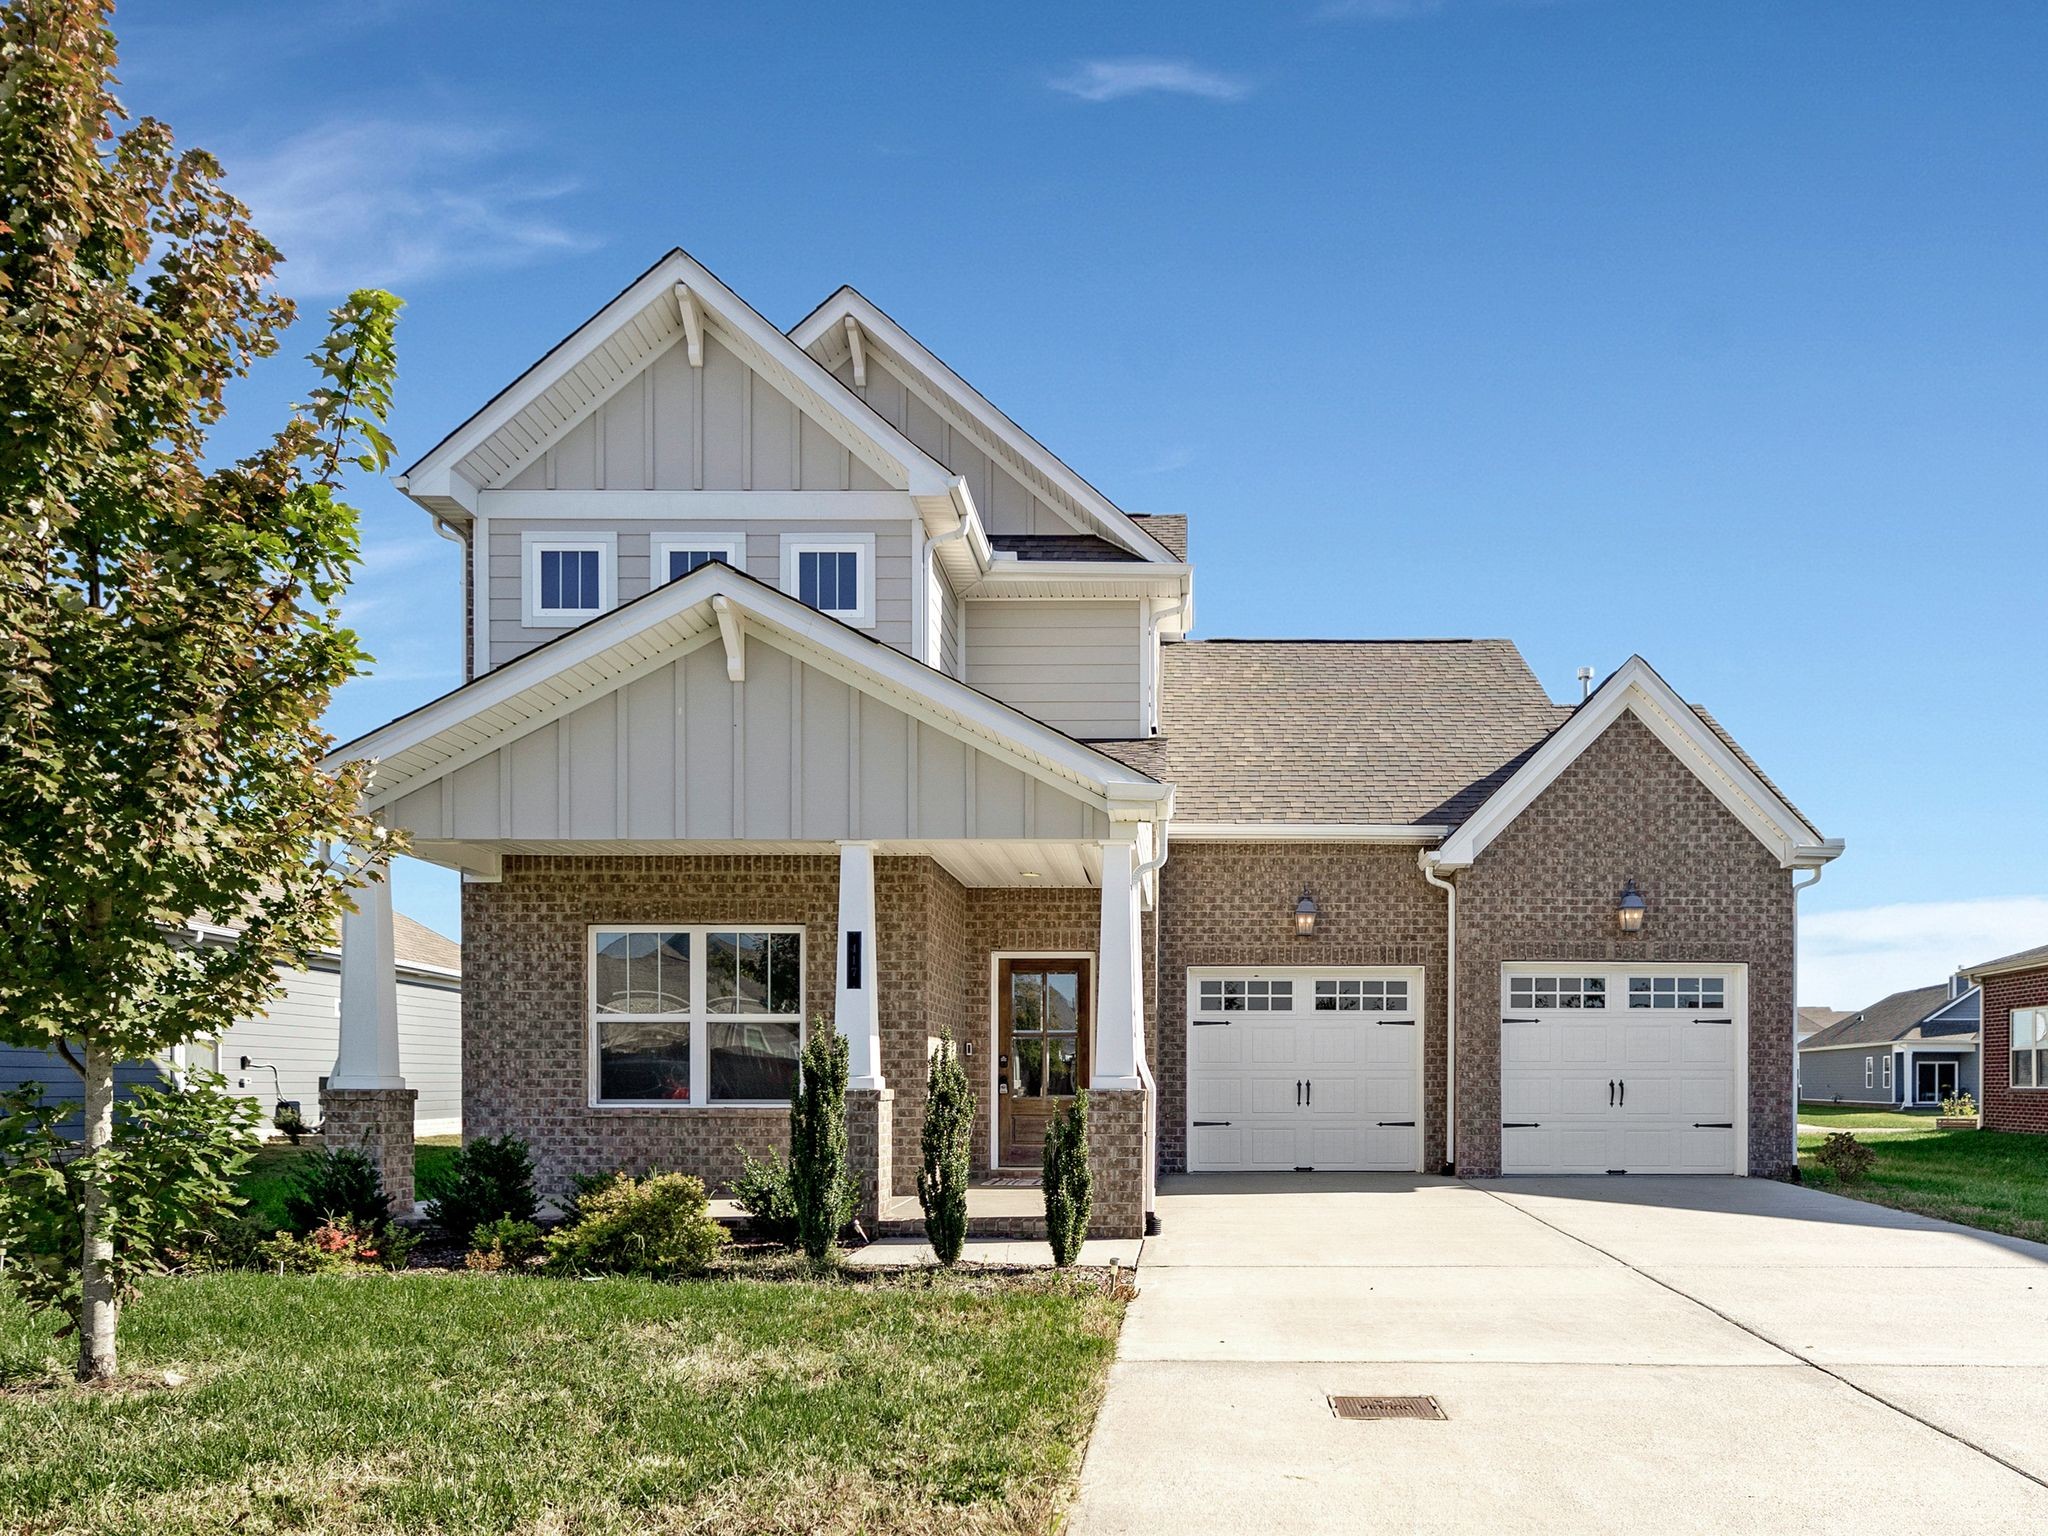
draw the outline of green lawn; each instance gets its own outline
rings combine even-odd
[[[1072,1487],[1112,1353],[1123,1304],[1085,1276],[904,1275],[882,1279],[801,1280],[790,1264],[741,1260],[717,1278],[677,1284],[418,1273],[286,1278],[248,1273],[156,1280],[123,1319],[125,1389],[83,1390],[60,1383],[70,1348],[0,1294],[0,1529],[64,1536],[413,1532],[1044,1532],[1055,1527]],[[189,1378],[175,1389],[141,1383],[168,1370]]]
[[[1874,1135],[1863,1139],[1877,1159],[1868,1177],[1854,1184],[1839,1184],[1810,1157],[1824,1139],[1819,1135],[1800,1135],[1800,1163],[1806,1177],[1819,1187],[1864,1200],[2037,1241],[2048,1241],[2048,1137],[1974,1130],[1936,1131],[1929,1128],[1915,1134]]]
[[[1874,1129],[1879,1128],[1930,1129],[1936,1110],[1892,1110],[1860,1105],[1801,1102],[1798,1107],[1798,1122],[1831,1129]]]
[[[320,1149],[320,1139],[313,1136],[296,1147],[283,1142],[268,1142],[260,1149],[239,1184],[240,1191],[249,1202],[248,1214],[261,1217],[276,1227],[285,1223],[284,1203],[294,1167]],[[451,1164],[461,1140],[458,1136],[420,1138],[415,1152],[415,1181],[419,1199],[431,1197]]]

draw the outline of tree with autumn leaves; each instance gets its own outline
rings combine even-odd
[[[368,661],[337,608],[357,555],[357,513],[338,496],[345,473],[385,468],[397,299],[365,290],[337,308],[312,359],[318,382],[263,447],[236,463],[210,464],[206,449],[231,383],[276,351],[295,310],[274,283],[280,259],[205,151],[179,148],[162,122],[128,119],[113,95],[116,50],[105,0],[6,0],[0,7],[0,983],[0,1041],[54,1049],[77,1071],[85,1132],[60,1172],[75,1197],[76,1281],[63,1305],[77,1328],[81,1380],[113,1375],[120,1294],[133,1267],[120,1249],[146,1226],[125,1178],[114,1068],[224,1028],[277,993],[277,971],[332,943],[350,891],[391,848],[360,812],[360,769],[323,770],[321,717],[335,689]],[[195,943],[199,923],[236,928],[232,943]]]

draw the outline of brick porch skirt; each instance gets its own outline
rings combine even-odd
[[[414,1161],[415,1149],[414,1127],[417,1089],[342,1089],[328,1088],[321,1094],[322,1134],[328,1148],[362,1151],[376,1164],[394,1215],[411,1211],[415,1203]]]

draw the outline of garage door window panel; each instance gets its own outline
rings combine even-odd
[[[1606,980],[1598,976],[1517,976],[1509,979],[1510,1007],[1519,1010],[1563,1008],[1589,1010],[1606,1008]]]

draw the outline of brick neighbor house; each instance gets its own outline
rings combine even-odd
[[[369,804],[423,858],[464,873],[464,1129],[525,1136],[551,1193],[581,1170],[658,1164],[725,1181],[742,1155],[786,1144],[786,1097],[804,1030],[837,1027],[851,1042],[851,1137],[873,1215],[912,1188],[929,1050],[955,1039],[981,1096],[974,1159],[990,1175],[1035,1169],[1049,1113],[1087,1088],[1100,1234],[1141,1232],[1159,1173],[1233,1170],[1783,1173],[1792,1166],[1795,878],[1839,854],[1714,721],[1635,657],[1571,707],[1554,703],[1508,640],[1198,641],[1186,519],[1120,510],[858,292],[844,288],[785,334],[680,250],[666,256],[412,467],[400,485],[465,552],[468,682],[334,754],[376,763]],[[373,965],[343,1004],[356,1055],[328,1092],[354,1094],[365,1137],[400,1118],[406,1081]],[[350,923],[349,944],[389,945],[383,887]]]
[[[2048,1134],[2048,944],[1966,968],[1963,974],[1982,989],[1982,1087],[1979,1122],[1985,1129]]]

